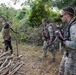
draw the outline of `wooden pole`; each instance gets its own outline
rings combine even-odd
[[[16,41],[17,53],[17,57],[19,55],[18,50],[18,41],[17,32],[16,34]],[[16,33],[17,31],[17,26],[16,28]]]

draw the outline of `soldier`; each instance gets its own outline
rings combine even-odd
[[[43,28],[42,35],[43,39],[42,37],[43,41],[43,48],[42,46],[43,54],[42,55],[44,59],[46,56],[48,46],[50,50],[49,50],[52,54],[52,61],[55,61],[55,54],[54,45],[52,44],[53,40],[53,30],[52,26],[48,25],[47,20],[47,18],[43,18],[42,20]]]
[[[74,18],[74,12],[73,8],[68,6],[68,7],[63,8],[61,11],[61,18],[62,22],[65,22],[66,24],[64,30],[63,38],[62,36],[60,32],[59,31],[60,36],[63,40],[63,42],[65,46],[65,51],[60,65],[59,70],[59,75],[76,75],[76,20]]]

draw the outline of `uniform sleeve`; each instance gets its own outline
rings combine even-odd
[[[48,30],[51,38],[53,35],[53,30],[52,26],[50,26],[49,25]]]
[[[72,27],[71,25],[70,31],[70,35],[71,41],[65,41],[64,44],[68,47],[74,49],[76,49],[76,25],[75,23]]]

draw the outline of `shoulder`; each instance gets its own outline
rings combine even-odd
[[[48,26],[48,29],[52,29],[52,26]]]
[[[46,25],[49,27],[47,28],[52,28],[52,25],[50,24]]]
[[[76,19],[72,24],[70,28],[72,29],[76,29]]]
[[[70,31],[73,36],[76,36],[76,23],[75,23],[73,24],[72,24],[71,28],[70,26]]]
[[[73,24],[70,28],[71,31],[76,31],[76,24]]]
[[[71,28],[76,29],[76,22],[74,22],[71,27]]]

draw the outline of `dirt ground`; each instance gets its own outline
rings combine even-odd
[[[51,62],[51,55],[49,51],[47,54],[47,56],[45,60],[42,60],[41,56],[42,52],[41,47],[37,47],[29,45],[19,45],[19,54],[23,55],[22,56],[21,60],[24,61],[24,64],[21,68],[19,72],[21,72],[17,75],[58,75],[59,64],[60,64],[61,59],[62,55],[58,52],[57,51],[56,60],[55,62]]]

